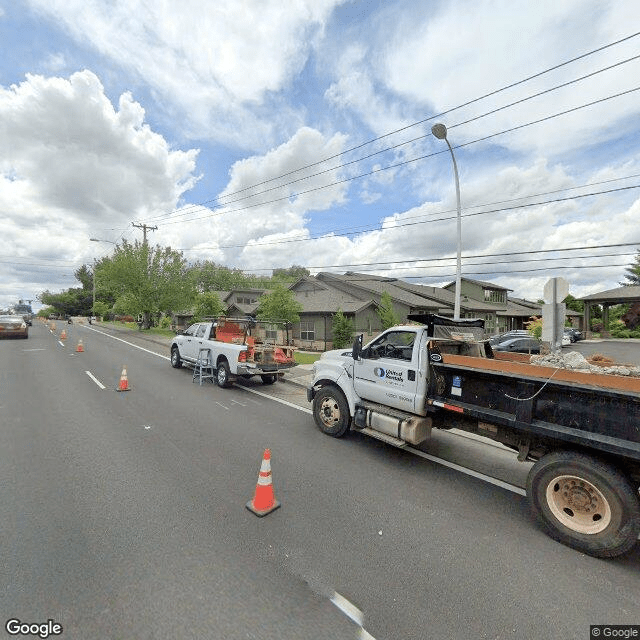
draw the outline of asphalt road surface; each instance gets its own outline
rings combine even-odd
[[[450,433],[439,434],[423,455],[396,449],[356,433],[340,441],[321,434],[314,425],[301,390],[284,382],[268,387],[252,380],[225,390],[193,383],[191,371],[171,369],[165,349],[109,334],[99,327],[70,325],[66,341],[36,322],[27,341],[0,341],[0,496],[1,610],[5,620],[39,623],[51,619],[63,626],[62,638],[356,639],[452,638],[587,639],[593,624],[640,624],[640,544],[627,557],[611,561],[596,560],[552,541],[537,528],[519,491],[528,470],[504,449]],[[254,493],[263,450],[271,448],[274,490],[282,508],[259,519],[244,507]],[[131,391],[115,391],[125,365]],[[438,460],[458,465],[466,471],[445,466]],[[79,337],[86,351],[75,352]]]

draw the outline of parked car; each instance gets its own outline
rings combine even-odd
[[[492,350],[500,352],[507,352],[524,353],[539,354],[541,344],[539,340],[529,335],[529,337],[523,336],[508,339],[495,345],[492,345]]]
[[[569,334],[565,332],[564,332],[562,337],[561,340],[561,345],[562,347],[566,346],[570,346],[572,343],[572,341]]]
[[[489,342],[492,347],[505,341],[518,337],[532,337],[528,330],[513,330],[508,332],[494,336],[489,338]]]
[[[569,336],[570,341],[573,343],[577,341],[582,340],[584,336],[583,336],[582,332],[574,328],[564,327],[564,334]]]
[[[22,316],[18,315],[2,315],[0,318],[0,338],[7,338],[14,337],[28,339],[28,325]]]

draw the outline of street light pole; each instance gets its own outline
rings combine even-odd
[[[454,320],[460,320],[461,279],[461,259],[462,243],[461,220],[461,205],[459,179],[456,160],[451,146],[447,138],[447,130],[445,124],[437,123],[432,126],[431,131],[436,138],[445,140],[449,149],[453,163],[456,193],[457,213],[457,257],[456,278],[454,311]]]

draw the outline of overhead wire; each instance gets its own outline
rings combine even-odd
[[[373,175],[385,171],[401,167],[446,152],[446,149],[402,161],[383,167],[375,168],[370,171],[354,176],[335,181],[331,183],[308,189],[292,194],[266,201],[247,205],[233,209],[218,212],[214,211],[202,216],[190,218],[187,222],[193,222],[209,218],[247,210],[286,200],[290,200],[297,197]],[[453,146],[452,149],[458,149],[502,135],[509,133],[565,115],[592,106],[638,91],[640,86],[639,86],[614,94],[547,116],[497,132],[463,143]],[[185,224],[183,220],[173,220],[161,223],[165,226],[175,224]]]
[[[378,224],[324,231],[316,235],[299,238],[294,238],[253,243],[251,247],[300,242],[306,242],[332,236],[339,231],[348,231],[341,236],[346,237],[367,231],[376,230],[382,231],[392,230],[405,226],[409,226],[410,223],[403,222],[390,227],[382,227]],[[465,210],[510,203],[525,199],[569,191],[639,177],[640,174],[632,174],[627,176],[589,183],[582,185],[522,196],[505,200],[466,206]],[[200,251],[207,248],[216,249],[225,249],[245,247],[247,244],[237,244],[235,245],[217,245],[213,247],[184,248],[180,251]],[[445,214],[453,212],[457,209],[448,209],[443,211],[424,213],[413,216],[407,216],[403,221]],[[598,195],[606,191],[583,194],[579,194],[569,197],[570,200],[593,195]],[[434,220],[425,220],[412,224],[417,224],[452,219],[450,218],[441,218]],[[555,202],[553,199],[536,203],[542,205]],[[499,212],[504,209],[494,209],[488,212]],[[524,203],[522,207],[532,205]],[[467,215],[478,215],[476,214],[464,214],[463,217]]]
[[[493,96],[580,60],[639,36],[640,32],[636,32],[627,36],[567,60],[517,81],[494,90],[444,111],[371,139],[338,153],[279,175],[227,194],[222,197],[230,197],[281,179],[307,169],[315,167],[328,161],[337,158],[386,138],[402,132],[476,103],[489,97]],[[218,196],[187,207],[154,217],[147,218],[147,220],[156,220],[178,212],[183,213],[189,209],[202,207],[221,198]],[[598,73],[636,58],[631,58],[594,73]],[[313,176],[307,176],[302,179],[307,179]],[[278,185],[277,189],[286,185]]]
[[[416,142],[432,135],[428,133],[397,144],[371,153],[365,156],[327,168],[315,173],[298,178],[282,184],[226,202],[215,207],[222,208],[234,203],[254,198],[267,193],[344,168],[382,154]],[[546,94],[571,85],[640,58],[639,54],[585,75],[547,89],[460,122],[449,126],[449,130],[467,124]],[[158,220],[173,214],[163,214],[149,219]],[[183,209],[177,212],[178,216],[191,215]],[[446,153],[446,149],[431,155],[436,155],[440,153]],[[254,187],[249,187],[240,191],[246,191]],[[233,194],[222,196],[226,198]]]

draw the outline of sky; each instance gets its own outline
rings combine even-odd
[[[457,206],[452,157],[446,142],[431,135],[432,124],[445,123],[459,173],[462,239],[462,275],[507,287],[513,296],[538,300],[549,277],[564,277],[575,297],[617,287],[640,248],[640,6],[636,0],[509,0],[407,2],[400,0],[184,0],[179,3],[129,0],[0,0],[0,307],[36,296],[80,286],[73,272],[112,252],[116,242],[142,240],[144,223],[149,243],[182,251],[189,261],[206,260],[260,274],[297,264],[316,271],[369,273],[438,286],[456,279]]]

